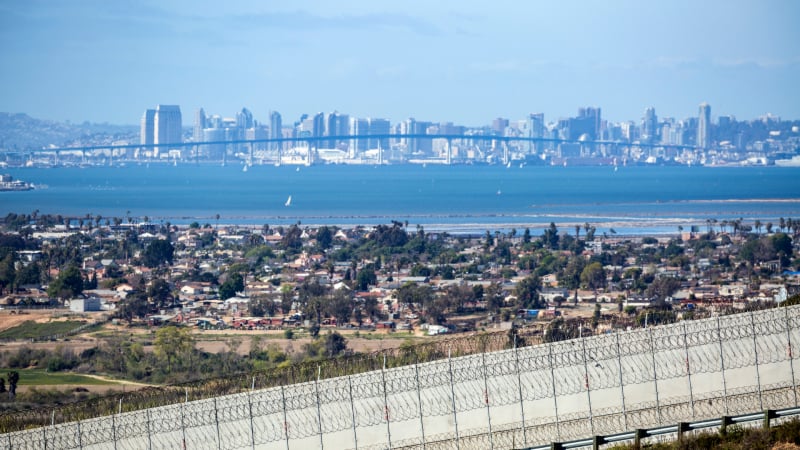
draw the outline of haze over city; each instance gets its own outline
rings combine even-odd
[[[336,4],[308,1],[285,4],[250,2],[144,2],[133,4],[83,0],[75,2],[6,2],[0,6],[1,58],[6,69],[0,75],[0,111],[22,112],[45,119],[136,124],[144,110],[158,104],[179,104],[186,113],[202,106],[209,111],[237,111],[245,105],[263,118],[276,109],[289,119],[314,111],[346,111],[353,116],[384,117],[395,122],[408,118],[478,125],[497,117],[521,118],[532,112],[543,112],[550,118],[571,116],[582,105],[600,105],[609,120],[639,119],[647,106],[655,107],[660,116],[682,118],[696,115],[698,103],[709,102],[717,112],[748,120],[769,113],[789,119],[800,117],[800,92],[793,83],[800,78],[800,32],[793,24],[800,15],[800,5],[793,1],[618,2],[408,2],[396,3],[357,1]]]

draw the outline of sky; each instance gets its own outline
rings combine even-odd
[[[713,117],[730,114],[743,121],[770,113],[786,119],[800,119],[800,2],[792,0],[673,0],[667,1],[621,0],[475,1],[427,0],[255,1],[233,0],[1,0],[0,11],[0,112],[22,112],[41,119],[138,124],[144,110],[160,104],[180,104],[185,125],[190,125],[197,108],[229,118],[246,106],[257,120],[267,122],[270,111],[279,111],[288,125],[305,113],[338,111],[352,116],[388,118],[394,122],[410,118],[480,127],[498,116],[518,121],[530,113],[544,112],[546,122],[575,115],[580,106],[599,106],[610,121],[640,121],[646,107],[654,106],[659,117],[684,118],[697,115],[700,102],[710,103]]]

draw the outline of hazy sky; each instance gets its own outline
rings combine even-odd
[[[188,126],[197,107],[228,118],[246,106],[258,120],[267,121],[270,109],[282,112],[284,123],[296,121],[301,114],[335,110],[361,117],[385,117],[395,122],[411,116],[419,120],[450,121],[467,125],[482,125],[499,116],[515,120],[531,112],[544,112],[547,121],[576,114],[578,106],[600,106],[608,120],[639,120],[647,106],[654,106],[658,115],[680,118],[697,115],[698,104],[705,101],[712,105],[712,116],[731,114],[743,120],[770,113],[787,118],[800,119],[800,2],[792,0],[548,1],[414,1],[264,1],[2,0],[0,12],[0,112],[23,112],[46,119],[137,124],[144,110],[159,104],[180,104]]]

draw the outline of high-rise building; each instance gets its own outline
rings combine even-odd
[[[346,136],[349,131],[349,116],[345,114],[341,114],[335,111],[325,115],[324,123],[325,127],[324,134],[326,136]],[[332,148],[336,148],[341,141],[332,139],[325,142],[325,147]]]
[[[531,138],[540,138],[544,137],[544,113],[539,113],[537,114],[529,114],[526,123],[526,137]],[[538,143],[529,142],[527,146],[529,153],[538,153],[542,146]]]
[[[368,119],[363,119],[354,117],[350,117],[350,127],[349,134],[353,136],[367,136],[370,132],[370,123]],[[351,158],[355,157],[360,153],[365,151],[369,148],[367,139],[357,139],[353,138],[349,148]]]
[[[602,122],[601,115],[601,107],[586,107],[584,108],[579,108],[578,119],[584,121],[589,132],[587,133],[592,140],[598,139],[600,135]]]
[[[236,120],[237,128],[244,130],[254,128],[254,122],[252,113],[246,108],[243,108],[236,116]]]
[[[651,107],[647,107],[645,111],[642,126],[642,140],[651,143],[656,141],[658,130],[658,120],[656,115],[655,108]]]
[[[203,129],[207,128],[207,118],[203,108],[196,109],[195,115],[193,131],[193,138],[194,142],[203,142],[204,137]]]
[[[496,134],[501,136],[504,135],[505,130],[509,125],[509,120],[505,118],[495,118],[492,123],[492,131]]]
[[[313,116],[313,119],[311,129],[311,136],[316,138],[323,137],[325,133],[325,126],[324,113],[320,112]],[[316,141],[311,144],[315,147],[319,147],[324,144],[320,141]]]
[[[369,121],[369,135],[389,135],[391,130],[391,124],[388,119],[372,118]],[[369,149],[375,149],[379,147],[384,150],[389,150],[389,138],[370,138],[368,145]]]
[[[162,145],[163,144],[177,144],[182,142],[182,120],[180,107],[176,105],[158,105],[155,111],[154,122],[154,144]]]
[[[155,110],[151,109],[146,110],[141,119],[140,143],[143,145],[150,145],[154,144],[154,126]]]
[[[270,115],[270,130],[269,139],[278,139],[282,138],[282,118],[279,112],[273,111]],[[272,143],[272,149],[278,149],[282,147],[279,143]]]
[[[699,114],[697,128],[697,136],[696,145],[701,148],[706,149],[711,146],[710,120],[711,108],[706,102],[699,105]]]

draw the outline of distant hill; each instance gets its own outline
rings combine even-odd
[[[137,126],[131,125],[113,125],[105,123],[97,124],[86,122],[79,124],[60,122],[33,118],[23,113],[8,113],[0,112],[0,150],[25,150],[31,148],[39,148],[51,145],[61,147],[80,141],[85,144],[94,143],[106,143],[121,139],[133,139],[138,137],[139,130]]]

